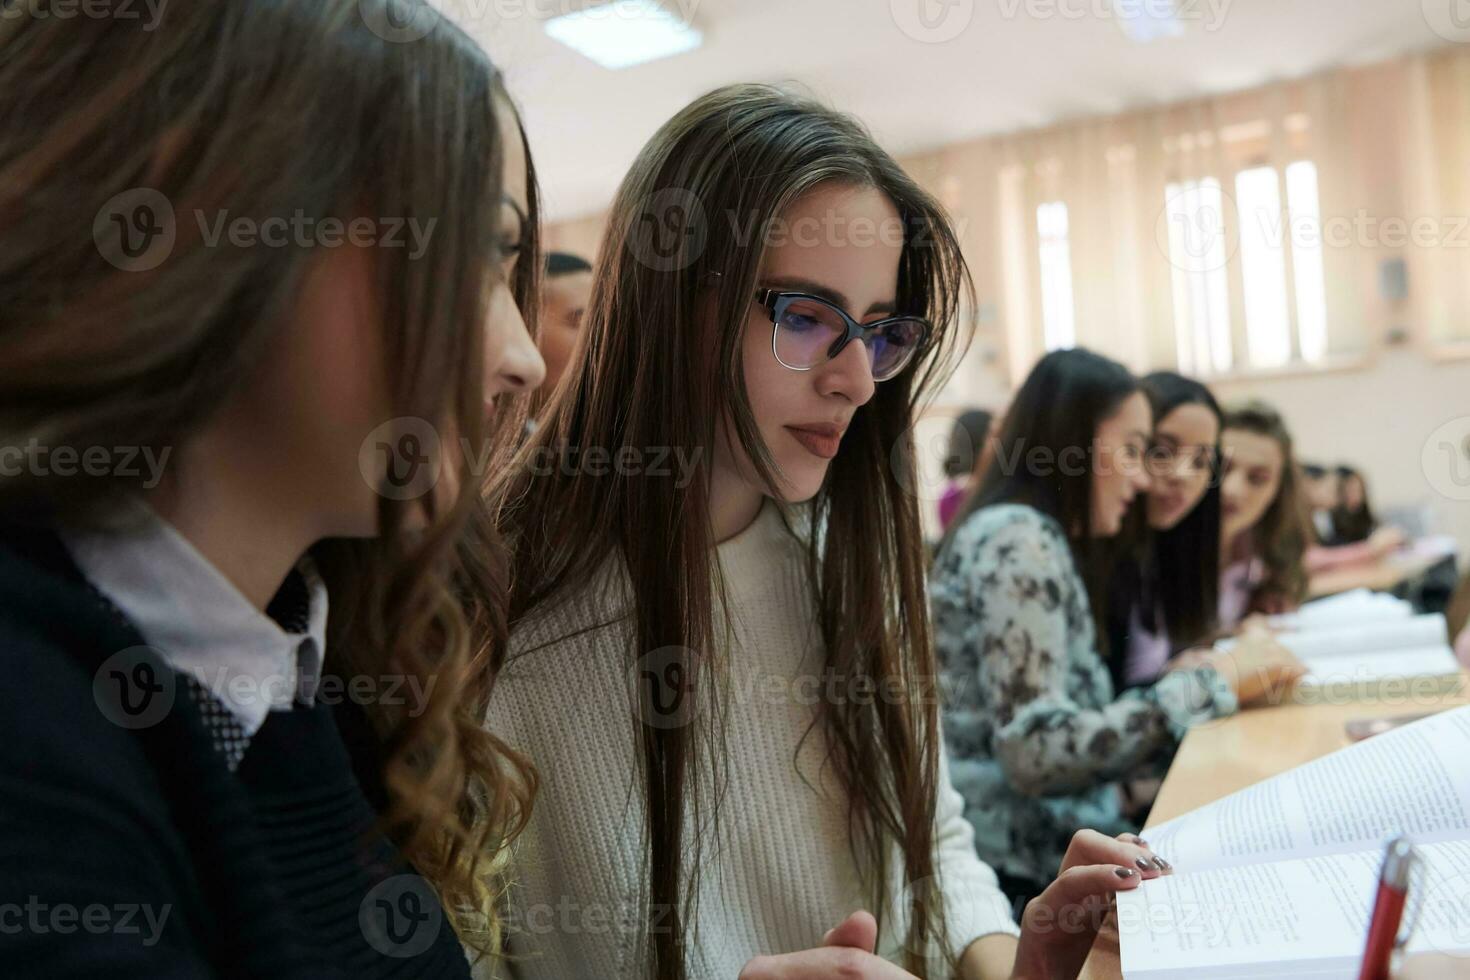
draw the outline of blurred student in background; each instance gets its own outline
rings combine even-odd
[[[161,912],[157,935],[139,929],[0,930],[0,975],[57,977],[468,977],[464,947],[499,955],[490,881],[497,850],[530,805],[526,771],[478,724],[497,632],[472,630],[461,601],[504,617],[493,538],[458,550],[469,529],[490,527],[468,456],[452,447],[485,441],[487,404],[535,387],[544,369],[517,309],[511,273],[535,209],[506,197],[521,146],[499,75],[476,44],[445,18],[415,44],[390,43],[368,28],[391,18],[384,0],[225,1],[172,6],[156,35],[107,18],[0,19],[0,234],[0,447],[40,444],[94,461],[102,447],[133,447],[117,470],[29,470],[0,482],[0,798],[0,902]],[[352,224],[353,244],[280,247],[204,240],[198,225],[221,214],[287,221],[283,214]],[[359,243],[360,223],[381,216],[436,229],[419,251]],[[367,682],[372,744],[350,746],[339,730],[344,688],[356,698]],[[445,436],[437,459],[400,459],[405,434],[387,423],[413,418]],[[385,922],[381,906],[414,907],[414,922]],[[151,452],[168,463],[155,474],[130,473]],[[421,462],[439,477],[410,492]],[[177,208],[177,225],[164,227],[163,204]],[[96,216],[131,200],[111,224]]]
[[[585,258],[569,253],[552,251],[546,259],[538,324],[539,330],[538,345],[546,364],[547,375],[542,390],[542,396],[549,396],[565,373],[580,336],[582,323],[590,300],[592,285],[592,266]]]
[[[992,413],[981,409],[964,411],[954,422],[943,469],[948,482],[938,502],[938,512],[942,529],[947,529],[968,494],[977,483],[979,469],[988,458],[986,451],[993,419]]]
[[[1341,565],[1377,560],[1397,550],[1405,542],[1405,536],[1397,528],[1379,528],[1367,503],[1366,486],[1360,474],[1348,466],[1326,467],[1315,464],[1302,464],[1302,495],[1311,520],[1311,539],[1302,561],[1309,574]]]
[[[1339,543],[1332,519],[1340,501],[1338,475],[1336,470],[1316,463],[1302,462],[1299,467],[1303,478],[1302,490],[1311,518],[1316,542],[1329,546]]]
[[[1360,474],[1348,467],[1340,467],[1332,471],[1332,484],[1337,495],[1334,505],[1327,513],[1330,529],[1329,542],[1316,541],[1307,548],[1303,561],[1308,574],[1342,566],[1379,561],[1401,548],[1408,538],[1398,527],[1377,524],[1367,501],[1366,485]]]
[[[1379,527],[1369,500],[1365,479],[1360,472],[1349,466],[1344,465],[1337,467],[1338,498],[1331,512],[1332,525],[1335,539],[1332,543],[1349,544],[1367,540]]]
[[[1009,895],[1018,903],[1046,886],[1077,827],[1093,827],[1110,836],[1137,829],[1122,813],[1119,783],[1167,761],[1190,725],[1235,712],[1242,680],[1255,671],[1244,659],[1215,658],[1169,674],[1148,688],[1116,693],[1098,633],[1114,559],[1111,545],[1133,500],[1151,487],[1144,460],[1154,430],[1150,402],[1137,381],[1122,365],[1084,349],[1050,352],[1035,366],[1008,411],[991,466],[940,546],[931,583],[937,645],[946,697],[945,732],[956,788],[963,794],[980,855],[998,872]],[[1179,445],[1209,443],[1209,432],[1178,431]]]
[[[1152,683],[1163,672],[1172,656],[1195,644],[1208,643],[1216,628],[1220,566],[1221,493],[1217,476],[1223,415],[1213,395],[1203,384],[1172,372],[1155,372],[1141,381],[1156,420],[1146,465],[1152,483],[1130,514],[1128,536],[1134,539],[1111,578],[1109,610],[1109,661],[1117,689]]]
[[[1249,615],[1292,612],[1307,598],[1311,574],[1344,565],[1380,560],[1404,545],[1405,535],[1395,527],[1378,527],[1363,540],[1330,546],[1319,543],[1311,515],[1312,506],[1324,498],[1303,489],[1302,467],[1293,462],[1292,439],[1279,412],[1262,402],[1253,401],[1227,412],[1222,444],[1224,473],[1222,481],[1223,518],[1221,544],[1222,577],[1220,591],[1219,622],[1222,630],[1235,631]],[[1335,488],[1339,471],[1333,470],[1331,484]]]
[[[1233,631],[1251,614],[1276,614],[1295,610],[1307,596],[1308,576],[1304,558],[1312,534],[1307,499],[1301,490],[1301,472],[1294,458],[1291,436],[1277,410],[1257,400],[1226,411],[1221,445],[1223,454],[1221,559],[1222,571],[1218,620],[1222,629]]]
[[[1381,560],[1405,545],[1407,537],[1398,527],[1378,525],[1367,503],[1366,487],[1362,477],[1346,466],[1334,470],[1331,483],[1337,490],[1337,501],[1331,510],[1325,512],[1330,531],[1327,541],[1314,540],[1307,549],[1302,561],[1309,574],[1341,566]]]

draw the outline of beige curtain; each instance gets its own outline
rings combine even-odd
[[[1238,252],[1239,219],[1234,206],[1234,174],[1251,167],[1270,166],[1280,175],[1297,159],[1317,162],[1322,216],[1348,211],[1363,178],[1357,171],[1350,122],[1351,79],[1339,73],[1246,92],[989,140],[996,148],[993,173],[970,171],[967,180],[993,180],[999,203],[994,256],[1001,269],[1002,301],[1013,376],[1019,377],[1044,349],[1037,207],[1055,200],[1067,204],[1077,343],[1107,352],[1138,370],[1177,366],[1181,354],[1175,327],[1177,302],[1183,314],[1200,298],[1175,293],[1177,257],[1171,255],[1167,190],[1213,178],[1221,188],[1219,212],[1205,216],[1210,226],[1185,229],[1200,253],[1183,268],[1217,284],[1221,280],[1200,242],[1212,235],[1220,236],[1231,343],[1237,367],[1247,363],[1244,297]],[[1341,249],[1323,249],[1331,353],[1361,351],[1365,342],[1361,298],[1353,287],[1361,257]],[[1285,215],[1259,216],[1279,234],[1293,233]],[[1288,305],[1295,317],[1293,278],[1287,265]],[[990,257],[975,255],[971,262],[982,265]]]
[[[1422,338],[1435,352],[1470,353],[1470,51],[1461,46],[1410,60],[1407,71],[1411,96],[1406,151],[1410,179],[1407,211],[1410,221],[1423,221],[1426,227],[1438,227],[1434,241],[1411,242],[1405,254]]]

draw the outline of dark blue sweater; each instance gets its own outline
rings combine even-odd
[[[374,825],[377,815],[364,796],[329,705],[271,713],[233,774],[211,740],[190,682],[142,650],[148,685],[172,695],[166,712],[135,729],[111,721],[124,691],[103,667],[108,658],[145,641],[89,588],[54,534],[0,527],[0,978],[311,978],[468,978],[468,963],[436,897]]]

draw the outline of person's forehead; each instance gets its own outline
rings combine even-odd
[[[1254,433],[1236,430],[1227,432],[1225,437],[1234,455],[1238,461],[1252,465],[1273,465],[1281,461],[1281,451],[1279,445],[1269,437]]]
[[[1213,431],[1217,424],[1215,415],[1205,406],[1194,403],[1185,403],[1168,410],[1156,423],[1160,428],[1209,430]]]
[[[821,283],[860,313],[871,303],[892,301],[903,241],[896,208],[880,190],[870,187],[832,184],[818,186],[793,202],[779,217],[774,243],[766,249],[762,264],[762,276],[774,278],[790,276]]]
[[[545,287],[548,297],[570,302],[584,300],[592,287],[592,275],[590,271],[580,271],[561,275],[545,280]]]

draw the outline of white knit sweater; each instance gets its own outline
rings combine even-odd
[[[769,502],[752,525],[717,549],[729,596],[734,644],[719,652],[728,672],[724,693],[725,787],[715,828],[686,816],[686,831],[703,843],[697,908],[687,949],[691,978],[733,980],[750,957],[819,947],[823,934],[856,909],[868,907],[849,844],[846,807],[818,728],[808,732],[818,701],[829,689],[799,543]],[[599,586],[530,618],[512,637],[510,661],[496,684],[487,727],[533,757],[542,784],[529,827],[516,844],[509,918],[511,963],[498,971],[526,980],[585,980],[641,976],[645,936],[641,933],[644,821],[631,667],[631,624],[616,615],[627,595],[626,578],[608,572]],[[937,853],[950,940],[956,952],[984,934],[1017,932],[994,875],[978,858],[945,765],[939,786]],[[900,962],[905,923],[889,909],[879,943],[879,952]],[[720,714],[699,697],[694,725]],[[496,969],[486,963],[477,975],[487,979]],[[895,846],[892,866],[903,866]]]

